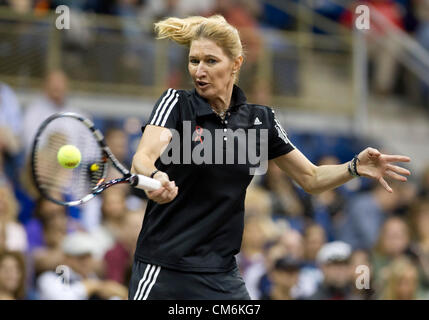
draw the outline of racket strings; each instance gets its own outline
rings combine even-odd
[[[46,126],[39,136],[36,143],[34,151],[34,172],[37,183],[40,189],[49,197],[59,201],[73,201],[78,200],[91,193],[99,181],[103,178],[106,164],[102,151],[91,131],[80,121],[76,119],[68,117],[61,117],[53,120]],[[81,154],[81,162],[76,168],[72,169],[63,168],[58,162],[57,155],[59,149],[65,144],[71,144],[78,148]]]

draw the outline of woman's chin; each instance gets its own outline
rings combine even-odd
[[[204,98],[208,100],[209,99],[214,95],[212,94],[211,94],[210,90],[206,89],[201,89],[203,88],[196,87],[197,93],[203,98]]]

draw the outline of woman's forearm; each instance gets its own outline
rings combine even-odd
[[[310,185],[306,188],[308,192],[313,193],[320,193],[332,189],[336,188],[349,181],[353,178],[348,171],[348,163],[337,165],[328,165],[316,166],[314,169],[314,174],[312,178],[309,182]]]
[[[132,163],[131,172],[135,174],[139,174],[147,176],[150,176],[156,169],[155,165],[154,164],[155,161],[144,152],[140,151],[141,152],[138,152],[134,155]]]

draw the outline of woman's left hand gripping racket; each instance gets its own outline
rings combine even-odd
[[[66,206],[75,206],[87,202],[106,189],[116,184],[127,183],[134,187],[151,191],[159,189],[161,185],[160,181],[141,175],[131,174],[115,157],[105,142],[102,133],[94,127],[93,122],[75,113],[57,113],[46,119],[39,128],[33,143],[31,159],[32,173],[36,187],[44,197],[58,204]],[[59,149],[66,145],[71,145],[77,148],[80,153],[80,162],[78,166],[71,168],[67,168],[60,164],[58,157]],[[121,173],[123,177],[106,181],[109,159],[114,167]]]

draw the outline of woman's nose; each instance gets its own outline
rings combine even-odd
[[[199,78],[201,78],[206,75],[206,72],[204,67],[202,63],[199,63],[197,67],[196,73],[196,77]]]

